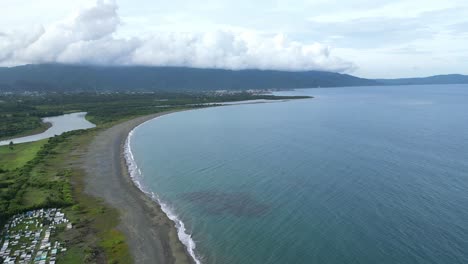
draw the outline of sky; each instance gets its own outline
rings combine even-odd
[[[367,78],[384,78],[415,77],[455,73],[468,74],[468,1],[450,0],[379,0],[358,0],[348,1],[326,0],[269,0],[239,0],[235,1],[219,0],[173,0],[169,1],[149,0],[76,0],[72,1],[54,0],[0,0],[0,66],[12,66],[35,63],[64,63],[81,64],[182,66],[208,68],[241,69],[268,69],[298,71],[309,70],[321,70],[352,74]]]

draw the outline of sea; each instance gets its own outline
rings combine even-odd
[[[175,113],[159,117],[136,127],[127,140],[127,159],[135,182],[159,203],[178,228],[179,237],[197,263],[226,263],[233,264],[268,263],[340,263],[409,263],[468,263],[468,85],[428,85],[420,86],[349,87],[304,89],[275,93],[279,95],[309,95],[315,98],[282,102],[223,106]]]

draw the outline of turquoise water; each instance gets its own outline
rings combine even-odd
[[[417,86],[308,89],[282,93],[314,95],[315,99],[276,103],[230,106],[177,113],[161,117],[140,126],[133,133],[130,144],[137,164],[142,174],[141,183],[156,194],[183,222],[196,244],[195,252],[203,263],[468,263],[468,85],[453,85],[449,86]]]

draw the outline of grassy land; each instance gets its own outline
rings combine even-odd
[[[0,164],[8,163],[10,171],[0,173],[0,194],[13,194],[10,200],[2,195],[2,206],[0,214],[5,214],[4,218],[15,213],[35,208],[52,207],[58,206],[63,208],[67,216],[76,227],[59,233],[59,240],[67,242],[68,251],[59,257],[58,261],[65,263],[92,263],[97,261],[109,263],[131,263],[132,261],[124,235],[116,229],[119,217],[116,210],[107,206],[101,201],[84,193],[83,173],[76,165],[79,157],[85,150],[84,148],[95,134],[95,130],[71,132],[53,140],[15,145],[12,151],[7,146],[0,149],[10,155],[0,155]]]
[[[12,152],[23,153],[26,155],[4,155],[0,156],[0,164],[9,164],[10,168],[15,168],[6,171],[2,170],[0,174],[0,186],[3,190],[0,199],[0,220],[17,213],[27,210],[45,207],[58,207],[70,205],[73,201],[69,177],[71,173],[66,168],[60,167],[57,159],[64,159],[65,153],[59,153],[60,149],[73,135],[77,135],[84,132],[78,131],[76,132],[70,132],[63,135],[48,139],[44,142],[22,144],[13,147]]]
[[[32,160],[40,149],[48,140],[42,140],[37,142],[18,144],[14,145],[12,150],[9,146],[0,146],[0,169],[9,170],[13,170],[21,167],[25,165],[28,161]]]

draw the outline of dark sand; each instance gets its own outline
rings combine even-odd
[[[86,184],[85,192],[94,196],[101,198],[111,206],[118,209],[120,213],[120,223],[118,228],[124,233],[135,263],[193,263],[182,243],[178,239],[174,224],[163,212],[158,204],[153,201],[136,187],[130,177],[125,162],[123,151],[126,138],[132,129],[143,122],[168,113],[161,113],[134,119],[121,123],[98,133],[91,143],[84,158],[83,165],[86,175],[85,180]]]

